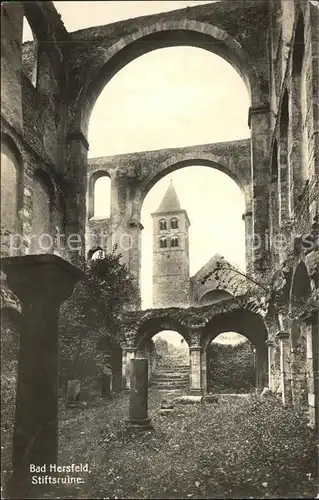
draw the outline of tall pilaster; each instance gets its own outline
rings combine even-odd
[[[267,241],[266,237],[269,227],[268,213],[269,207],[267,177],[264,173],[268,171],[269,165],[269,103],[262,103],[257,106],[250,107],[249,112],[249,125],[251,129],[251,147],[253,198],[252,208],[253,216],[252,221],[253,229],[252,233],[254,238],[252,251],[253,257],[253,270],[255,274],[263,273],[269,264],[269,249],[267,249]]]
[[[281,382],[282,403],[285,405],[291,404],[292,400],[291,387],[290,359],[290,348],[289,333],[286,331],[280,330],[277,334],[280,344],[280,362]]]

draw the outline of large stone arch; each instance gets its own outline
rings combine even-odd
[[[236,168],[236,164],[228,158],[224,156],[219,156],[212,153],[198,152],[184,152],[173,154],[167,159],[157,164],[141,181],[135,192],[132,209],[132,219],[140,218],[140,214],[145,197],[158,181],[167,175],[182,168],[190,166],[200,166],[213,168],[226,174],[235,182],[241,191],[245,198],[246,207],[251,205],[249,169],[241,168]]]
[[[266,323],[260,314],[245,308],[238,308],[224,313],[220,313],[213,316],[207,323],[202,332],[201,341],[202,350],[201,357],[201,375],[203,391],[207,392],[207,349],[210,343],[220,334],[226,332],[235,332],[240,334],[247,338],[255,348],[256,362],[256,387],[259,391],[268,384],[268,355],[266,342],[268,338],[268,333]]]
[[[202,293],[197,300],[198,305],[206,305],[211,303],[215,303],[232,297],[232,294],[228,291],[224,289],[221,289],[211,288]]]
[[[148,318],[141,322],[137,330],[136,335],[135,342],[136,348],[139,348],[144,341],[150,340],[153,336],[162,331],[166,330],[170,330],[175,331],[181,335],[188,344],[190,344],[191,339],[186,327],[179,321],[175,318],[171,317],[171,315],[165,313],[165,309],[163,312],[158,314],[154,314],[153,317]]]
[[[211,153],[198,153],[192,152],[172,154],[169,158],[155,165],[153,169],[142,179],[131,198],[132,208],[130,223],[139,226],[141,222],[141,213],[144,200],[146,196],[155,184],[161,179],[167,175],[182,168],[199,165],[197,166],[209,167],[225,173],[235,182],[243,195],[244,199],[246,213],[251,210],[251,184],[249,178],[249,169],[244,167],[236,169],[236,163],[225,157],[215,155]],[[138,264],[138,269],[135,275],[140,276],[141,257],[139,249],[140,245],[139,241],[140,233],[136,234],[136,244],[131,250],[131,254],[135,253],[134,262]],[[250,217],[245,220],[245,227],[246,241],[250,241],[252,231]],[[247,244],[246,253],[246,260],[249,268],[251,262],[251,254]]]
[[[211,6],[205,6],[200,9],[186,9],[168,13],[140,18],[112,25],[100,26],[72,33],[72,46],[68,52],[69,72],[68,103],[68,148],[67,161],[70,168],[77,164],[76,178],[80,193],[86,192],[87,178],[82,170],[87,163],[87,134],[90,115],[97,98],[106,84],[117,72],[130,62],[142,55],[157,49],[175,46],[192,46],[210,51],[224,58],[241,76],[249,91],[251,103],[248,115],[248,123],[251,129],[251,184],[247,189],[250,193],[251,205],[246,211],[247,223],[252,234],[264,235],[268,225],[268,198],[264,173],[268,167],[269,100],[268,89],[268,61],[264,31],[256,29],[256,21],[263,23],[267,17],[268,7],[266,3],[260,2],[258,6],[252,3],[235,5],[229,13],[221,1]],[[269,262],[267,245],[265,237],[257,249],[250,245],[250,261],[257,270]],[[140,229],[140,222],[135,219],[135,207],[133,225],[127,222],[134,232]],[[238,23],[238,15],[245,19],[244,26]],[[136,262],[136,257],[128,255],[127,261]],[[134,269],[133,273],[139,281],[139,269]],[[210,23],[207,19],[214,19],[214,25]],[[79,226],[83,225],[78,216]]]
[[[246,337],[251,343],[257,347],[265,344],[268,338],[267,326],[261,315],[243,308],[240,308],[226,312],[214,315],[213,318],[208,321],[203,331],[201,339],[201,343],[204,348],[221,333],[233,331]]]
[[[70,110],[73,130],[80,130],[86,138],[90,115],[97,98],[108,81],[121,69],[136,58],[151,51],[161,48],[173,46],[194,46],[208,50],[223,58],[232,65],[242,78],[249,92],[252,106],[256,105],[263,101],[262,97],[260,80],[256,66],[249,53],[240,42],[224,30],[216,26],[198,21],[187,19],[181,20],[170,20],[144,26],[129,34],[121,37],[110,47],[105,47],[105,42],[101,40],[98,60],[93,61],[87,60],[89,67],[86,72],[86,78],[80,82],[73,97],[73,106]]]
[[[207,389],[206,349],[211,340],[221,333],[227,331],[236,331],[247,337],[256,347],[256,351],[258,367],[257,374],[257,387],[262,388],[267,382],[267,349],[266,342],[268,338],[268,333],[266,323],[263,318],[262,308],[258,301],[243,296],[229,298],[214,304],[200,307],[155,309],[144,311],[133,311],[125,313],[125,320],[128,326],[123,356],[123,371],[126,387],[129,387],[129,362],[137,353],[140,345],[151,338],[161,330],[174,330],[184,337],[190,348],[190,391],[195,394],[205,393]]]
[[[143,201],[146,195],[150,190],[160,179],[176,170],[190,166],[204,166],[213,168],[226,174],[236,183],[243,193],[245,193],[245,188],[249,180],[249,171],[239,171],[234,164],[224,157],[215,155],[216,154],[201,152],[186,152],[184,153],[174,154],[164,161],[158,164],[155,169],[144,181],[141,186],[141,201]]]

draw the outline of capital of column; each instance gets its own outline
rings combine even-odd
[[[274,340],[269,339],[265,341],[265,343],[269,348],[277,346],[276,345],[276,344]]]
[[[252,217],[253,213],[252,211],[248,211],[242,214],[242,220],[244,220],[249,217]]]
[[[249,107],[248,120],[248,124],[249,128],[251,128],[251,124],[252,116],[256,114],[269,112],[270,110],[270,104],[268,103],[260,103],[259,105],[251,106]]]
[[[280,339],[281,340],[288,340],[289,338],[289,332],[285,330],[279,330],[276,335],[276,337]]]
[[[199,345],[190,345],[189,349],[193,352],[200,351],[202,350],[202,347]]]
[[[37,302],[41,308],[41,304],[46,303],[50,306],[55,306],[59,305],[63,302],[72,294],[74,286],[78,281],[85,278],[85,273],[67,261],[56,255],[50,254],[42,254],[40,255],[31,255],[12,257],[2,259],[1,266],[7,277],[7,282],[11,290],[17,295],[21,302],[29,304]]]
[[[132,346],[124,346],[123,350],[127,353],[136,353],[137,349],[136,347]]]
[[[68,142],[73,141],[73,140],[80,141],[84,147],[88,150],[89,150],[89,144],[85,136],[81,130],[72,130],[74,131],[70,131],[67,135],[67,138]]]

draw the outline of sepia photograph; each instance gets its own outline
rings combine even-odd
[[[319,499],[319,105],[319,0],[194,0],[14,1],[1,1],[1,499],[116,499]]]

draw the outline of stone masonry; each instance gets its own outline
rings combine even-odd
[[[119,244],[126,238],[130,243],[123,252],[123,258],[139,283],[140,276],[141,207],[146,194],[161,177],[183,166],[199,164],[222,170],[238,182],[245,196],[246,208],[244,216],[247,240],[259,239],[260,245],[247,244],[246,252],[247,268],[253,279],[264,287],[263,325],[267,333],[269,387],[281,396],[284,404],[297,403],[303,393],[308,403],[311,423],[318,420],[318,218],[319,125],[318,76],[319,12],[315,1],[306,0],[226,0],[80,30],[72,33],[68,32],[52,2],[7,2],[2,5],[1,65],[2,99],[1,113],[2,171],[1,193],[6,201],[2,210],[1,249],[3,256],[39,253],[39,241],[44,228],[51,237],[46,243],[46,252],[57,254],[74,263],[80,254],[86,255],[93,245],[84,239],[90,228],[107,230],[107,247],[110,237]],[[248,140],[88,160],[88,127],[91,111],[101,91],[111,78],[132,60],[152,50],[177,45],[203,47],[226,59],[239,73],[247,86],[251,102],[246,114],[252,135]],[[111,178],[111,215],[109,220],[92,220],[92,196],[95,181],[102,171]],[[205,391],[203,354],[201,342],[191,345],[192,384],[195,391]],[[226,304],[234,298],[225,298],[210,308],[226,309],[213,328],[222,332],[229,326]],[[34,33],[35,43],[22,44],[22,28],[25,15]],[[130,342],[128,329],[128,341],[123,353],[124,362],[134,357],[136,345]],[[150,328],[154,335],[158,327],[172,317],[162,311],[163,318]],[[13,246],[8,237],[14,233],[19,235]],[[289,245],[277,244],[284,237]],[[68,237],[74,240],[63,246]]]

